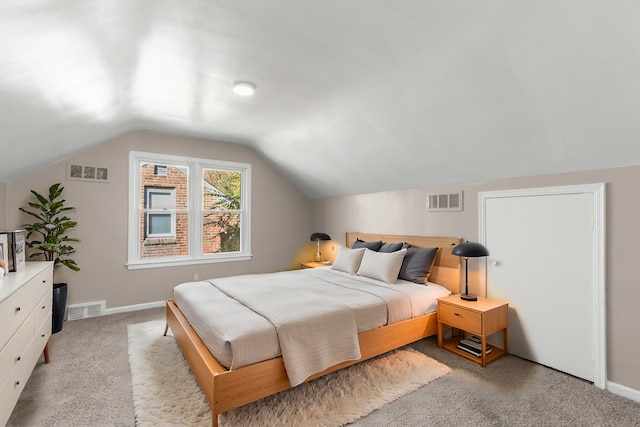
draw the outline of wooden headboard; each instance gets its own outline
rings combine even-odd
[[[350,248],[357,239],[368,241],[376,241],[380,240],[386,243],[406,242],[413,247],[422,248],[428,248],[437,247],[439,248],[429,276],[429,281],[439,284],[445,287],[455,294],[460,293],[461,271],[461,258],[451,253],[452,249],[462,242],[462,238],[448,237],[418,236],[388,235],[352,232],[346,232],[346,245]]]

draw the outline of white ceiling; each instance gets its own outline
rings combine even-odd
[[[448,0],[266,0],[1,0],[0,9],[0,181],[9,182],[49,164],[133,130],[151,130],[251,145],[312,198],[640,164],[640,3],[636,0],[545,0]],[[257,93],[249,99],[231,93],[232,82],[245,79],[257,84]]]

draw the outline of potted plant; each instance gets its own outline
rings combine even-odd
[[[27,246],[35,250],[29,258],[42,257],[47,261],[53,261],[54,272],[64,265],[74,271],[80,271],[79,267],[73,259],[69,258],[76,250],[67,243],[72,242],[79,242],[79,240],[68,236],[67,232],[78,224],[66,216],[65,212],[76,209],[72,207],[65,206],[65,200],[61,199],[63,188],[59,182],[50,186],[48,198],[33,190],[31,192],[38,202],[28,202],[31,209],[20,208],[18,209],[36,219],[33,223],[24,224],[23,226],[26,231]],[[54,279],[53,300],[53,311],[52,334],[61,331],[66,308],[67,290],[67,283],[56,283]],[[30,240],[32,235],[36,235],[34,239]]]

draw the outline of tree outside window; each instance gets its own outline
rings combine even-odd
[[[241,192],[241,174],[236,171],[230,171],[210,169],[203,169],[203,249],[203,253],[228,252],[240,252],[240,224]]]

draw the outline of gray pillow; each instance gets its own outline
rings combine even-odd
[[[401,242],[399,243],[383,243],[380,248],[378,252],[389,253],[395,252],[401,249],[402,249],[404,244]]]
[[[405,280],[420,284],[425,284],[425,279],[435,259],[438,248],[415,248],[411,247],[407,249],[399,274],[399,279]]]
[[[382,245],[382,241],[368,242],[363,241],[357,238],[356,242],[352,245],[352,249],[361,248],[366,248],[376,252],[379,251],[379,250]]]

